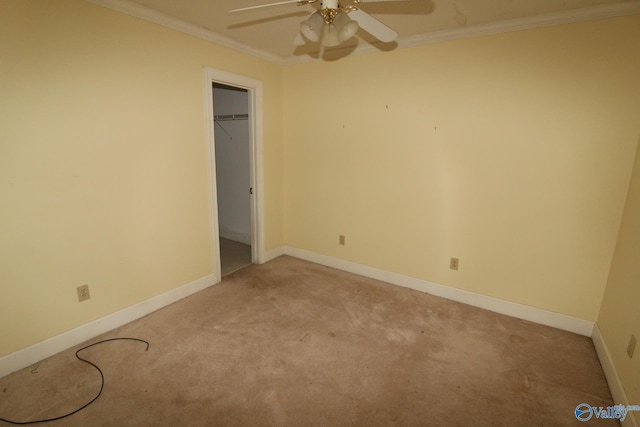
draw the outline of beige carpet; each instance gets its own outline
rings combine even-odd
[[[616,426],[618,421],[591,420],[584,424],[574,417],[575,406],[584,402],[596,406],[611,406],[611,397],[590,339],[287,257],[282,257],[263,265],[252,265],[226,277],[223,282],[99,338],[134,337],[150,341],[148,352],[142,343],[119,341],[105,343],[86,350],[80,354],[102,368],[105,378],[104,392],[96,402],[71,417],[44,425],[67,426],[537,426]],[[73,348],[33,366],[0,379],[0,417],[21,421],[54,417],[83,405],[100,389],[100,376],[93,368],[76,360]]]

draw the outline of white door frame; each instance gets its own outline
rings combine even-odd
[[[214,274],[216,279],[216,283],[222,280],[221,272],[219,238],[219,225],[216,178],[215,143],[213,99],[213,83],[219,83],[248,90],[249,114],[250,174],[250,184],[252,189],[251,202],[251,233],[252,263],[264,263],[264,218],[263,177],[263,93],[262,82],[243,76],[211,68],[205,66],[204,71],[205,110],[206,114],[209,173],[210,200]]]

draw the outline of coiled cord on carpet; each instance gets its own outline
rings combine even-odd
[[[145,351],[148,351],[150,344],[146,341],[141,339],[124,337],[122,338],[114,338],[102,340],[78,349],[75,354],[77,359],[94,367],[99,372],[101,379],[101,383],[100,388],[96,396],[92,398],[89,402],[67,414],[52,418],[32,421],[26,421],[22,422],[18,421],[14,421],[1,417],[0,416],[0,421],[16,425],[25,425],[56,421],[73,415],[86,408],[98,399],[102,393],[105,383],[104,375],[101,369],[97,365],[86,359],[83,358],[78,354],[82,351],[91,347],[108,342],[122,340],[138,341],[146,344]]]

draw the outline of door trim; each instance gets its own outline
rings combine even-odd
[[[249,114],[250,173],[250,183],[252,189],[251,202],[251,234],[252,262],[259,264],[263,262],[264,254],[264,242],[263,151],[263,87],[261,81],[220,70],[204,67],[205,111],[206,115],[208,159],[209,167],[209,184],[211,219],[211,234],[213,249],[213,264],[216,283],[222,280],[221,272],[219,240],[219,225],[217,195],[216,175],[213,97],[213,83],[219,83],[248,90]]]

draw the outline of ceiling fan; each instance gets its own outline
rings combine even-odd
[[[309,18],[300,24],[300,31],[294,43],[302,46],[306,41],[315,42],[320,42],[322,46],[330,47],[339,45],[353,37],[359,27],[383,42],[390,42],[396,39],[397,33],[392,29],[359,8],[359,4],[364,3],[391,1],[407,1],[405,0],[353,0],[347,5],[342,5],[339,0],[288,0],[232,10],[228,13],[233,13],[281,5],[294,4],[300,6],[320,2],[320,9],[311,14]]]

